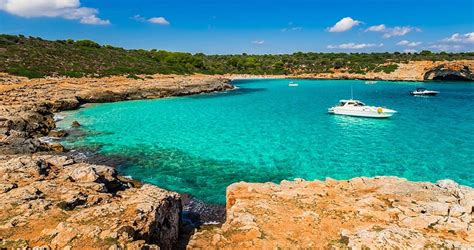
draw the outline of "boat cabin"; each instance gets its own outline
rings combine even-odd
[[[347,106],[345,105],[352,106],[365,106],[365,104],[357,100],[340,100],[340,106]]]

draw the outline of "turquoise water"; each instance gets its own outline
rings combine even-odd
[[[435,181],[448,178],[466,185],[474,186],[474,84],[457,82],[441,83],[378,82],[374,85],[367,85],[362,81],[310,80],[298,80],[299,87],[288,87],[288,80],[243,80],[233,82],[240,89],[223,93],[216,93],[196,96],[142,101],[132,101],[97,105],[71,112],[58,126],[66,127],[74,120],[78,120],[87,132],[87,136],[69,138],[69,147],[91,147],[106,155],[127,157],[129,161],[118,169],[122,174],[172,190],[190,193],[208,202],[225,203],[225,187],[238,181],[263,182],[278,182],[284,179],[302,178],[311,180],[328,178],[345,179],[361,176],[394,175],[418,181]],[[400,112],[391,118],[383,120],[338,116],[327,114],[327,108],[337,103],[339,99],[349,98],[351,84],[354,90],[354,97],[368,104],[386,106]],[[418,86],[442,91],[437,97],[411,97],[408,92]]]

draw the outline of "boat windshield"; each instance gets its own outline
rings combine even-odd
[[[425,88],[418,88],[415,90],[420,91],[425,91],[427,89]]]
[[[361,102],[357,101],[355,101],[353,105],[356,106],[365,106],[365,104]]]
[[[349,100],[351,101],[342,101],[340,102],[340,106],[350,105],[353,106],[365,106],[365,104],[359,101]]]

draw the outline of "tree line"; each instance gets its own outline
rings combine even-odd
[[[426,50],[419,53],[337,53],[299,52],[291,54],[261,55],[238,54],[234,55],[207,55],[200,53],[171,52],[162,50],[125,49],[107,45],[102,45],[90,40],[64,40],[50,41],[35,37],[7,35],[0,35],[0,71],[31,78],[49,76],[67,76],[72,77],[93,76],[128,75],[133,78],[137,75],[147,75],[159,73],[166,74],[191,74],[195,73],[210,74],[291,74],[314,73],[330,73],[336,71],[364,74],[370,72],[382,72],[390,73],[397,69],[397,64],[417,60],[428,60],[432,61],[469,59],[474,61],[474,53],[448,53],[444,52],[434,53]]]

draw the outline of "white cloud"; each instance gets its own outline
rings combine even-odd
[[[383,38],[388,38],[398,36],[403,36],[413,31],[421,32],[421,29],[409,26],[396,26],[392,28],[387,27],[383,24],[381,24],[376,26],[372,26],[365,30],[367,32],[379,32],[383,33]]]
[[[440,51],[459,51],[464,48],[464,46],[460,45],[440,44],[436,44],[429,46],[430,49],[434,49]]]
[[[263,40],[255,40],[251,42],[253,44],[258,45],[262,45],[266,42]]]
[[[358,25],[362,23],[361,21],[355,20],[350,17],[347,17],[343,18],[339,21],[333,26],[328,29],[329,32],[342,32],[350,30],[353,27]]]
[[[0,10],[17,16],[29,18],[38,17],[58,17],[71,20],[79,20],[79,23],[97,25],[109,25],[111,21],[102,19],[97,16],[98,10],[93,8],[81,7],[81,4],[79,0],[0,0]]]
[[[136,21],[143,22],[148,22],[153,24],[164,25],[170,25],[170,22],[163,17],[156,17],[148,18],[148,19],[140,15],[134,15],[134,16],[130,18]]]
[[[451,37],[443,39],[442,41],[444,42],[457,43],[474,43],[474,32],[470,32],[470,33],[461,34],[457,33],[453,34]]]
[[[464,51],[474,51],[474,32],[470,32],[470,33],[461,34],[459,33],[455,33],[449,37],[434,43],[427,48],[439,51],[451,51],[455,52]]]
[[[383,24],[379,24],[381,25],[372,26],[367,29],[366,30],[366,31],[379,32],[380,32],[386,29],[386,26]]]
[[[168,21],[163,17],[151,17],[153,18],[149,18],[147,21],[154,24],[164,25],[168,25],[170,24],[169,21]]]
[[[284,28],[280,30],[281,32],[294,31],[299,31],[303,29],[302,27],[291,27],[287,28]]]
[[[397,43],[397,45],[401,46],[414,47],[418,46],[423,43],[421,42],[411,42],[407,40],[403,40]]]
[[[418,51],[414,49],[404,49],[403,52],[406,53],[415,53]]]
[[[397,26],[396,27],[388,29],[385,29],[385,32],[383,36],[384,38],[388,38],[396,36],[403,36],[409,33],[414,30],[415,30],[415,28],[408,26],[401,27]]]
[[[146,19],[140,15],[136,14],[138,15],[135,15],[132,17],[129,18],[136,21],[145,22],[146,20]]]
[[[327,48],[332,49],[362,49],[374,47],[382,47],[383,45],[382,43],[378,44],[379,45],[372,43],[362,43],[358,44],[354,43],[344,43],[346,44],[334,45],[328,45]]]

